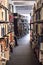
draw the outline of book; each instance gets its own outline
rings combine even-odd
[[[1,34],[1,24],[0,27],[0,39],[2,37]]]

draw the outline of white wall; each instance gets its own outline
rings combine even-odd
[[[13,5],[14,5],[12,1],[13,0],[8,0],[9,3]]]

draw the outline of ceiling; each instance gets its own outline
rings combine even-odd
[[[14,4],[16,7],[16,12],[18,13],[27,14],[33,12],[32,9],[33,11],[33,6],[35,2],[35,0],[18,0],[20,1],[16,0],[12,0]]]
[[[34,0],[11,0],[14,1],[36,1]]]
[[[32,10],[32,6],[16,6],[17,10]]]
[[[36,2],[34,1],[13,1],[14,5],[19,5],[17,6],[22,5],[32,5]]]
[[[17,12],[21,14],[28,14],[32,12],[32,6],[16,6],[16,12]]]

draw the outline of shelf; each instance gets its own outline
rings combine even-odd
[[[9,11],[11,13],[12,13],[9,9],[0,3],[0,8],[2,8]]]
[[[43,36],[43,34],[38,35],[41,36]]]
[[[8,33],[9,34],[14,31],[11,31],[7,33],[7,34],[0,38],[1,39],[5,39],[3,38],[8,37]]]
[[[4,37],[1,37],[0,40],[4,39]]]
[[[43,7],[43,5],[39,7],[35,12],[36,14],[36,12],[41,10]]]
[[[5,39],[3,38],[8,37],[8,34],[7,36],[8,32],[7,34],[0,38],[1,39]],[[9,31],[9,33],[10,33],[10,32]]]
[[[33,22],[33,24],[36,23],[41,24],[42,23],[43,25],[43,20],[37,20]]]
[[[28,29],[31,30],[33,31],[33,29]]]
[[[2,24],[7,23],[14,23],[12,22],[4,21],[0,21],[0,24],[4,23]]]
[[[7,8],[3,5],[0,3],[0,7],[7,10],[9,9]]]
[[[8,34],[12,32],[11,30],[10,32],[6,33]]]
[[[8,32],[7,34],[11,33],[12,32]]]
[[[31,23],[29,24],[35,24],[33,23],[35,22]]]
[[[5,23],[10,23],[7,21],[0,21],[0,24]]]
[[[0,40],[6,38],[4,37],[9,37],[6,35],[4,35],[4,36],[0,38]]]
[[[42,8],[42,6],[38,8],[35,12],[36,14],[36,12],[41,10]]]
[[[40,33],[43,33],[43,28],[42,30],[41,24],[43,27],[43,17],[42,19],[43,15],[43,12],[42,14],[43,10],[43,2],[41,5],[40,3],[42,2],[39,2],[37,6],[37,3],[35,4],[37,7],[37,8],[34,12],[33,10],[33,23],[29,23],[32,24],[33,24],[33,30],[34,28],[33,34],[36,33],[36,35],[33,35],[34,38],[36,42],[38,47],[39,47],[37,52],[37,50],[35,50],[36,52],[36,56],[37,54],[38,60],[40,60],[42,59],[39,59],[41,58],[40,52],[41,53],[43,54],[43,34]],[[35,43],[34,40],[33,42]],[[40,57],[40,58],[38,57],[40,56]],[[38,7],[38,6],[39,6],[40,7]],[[41,61],[41,62],[42,62],[43,61]]]
[[[8,37],[7,34],[2,37]]]
[[[39,50],[43,53],[43,49]]]

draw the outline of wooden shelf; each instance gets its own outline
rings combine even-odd
[[[12,23],[14,22],[4,21],[0,21],[0,24],[4,23],[2,24],[7,23]]]
[[[4,39],[4,37],[1,37],[0,40]]]
[[[2,37],[8,37],[7,34]]]
[[[8,34],[12,32],[11,30],[10,32],[6,33]]]
[[[4,37],[9,37],[6,35],[4,35],[4,36],[0,38],[0,40],[6,38]]]
[[[43,25],[43,20],[37,20],[33,22],[33,24],[36,23],[41,24],[42,23]]]
[[[43,49],[39,50],[43,53]]]
[[[43,8],[43,5],[41,6],[37,9],[36,9],[35,13],[39,11]]]
[[[6,14],[6,18],[8,19],[4,21],[3,20],[0,20],[0,24],[5,24],[5,26],[4,25],[2,25],[4,29],[2,30],[3,33],[2,34],[5,32],[5,35],[2,36],[0,36],[0,41],[4,40],[4,39],[7,41],[5,43],[9,43],[9,41],[10,39],[8,37],[11,37],[9,36],[10,33],[12,34],[13,31],[10,30],[10,32],[8,32],[8,30],[5,29],[8,29],[7,27],[9,26],[7,26],[9,23],[12,23],[13,26],[13,22],[8,21],[9,20],[9,18],[7,18],[7,13],[9,17],[9,14],[12,14],[12,12],[8,9],[9,8],[3,5],[0,3],[0,10],[3,9],[3,12],[4,14],[3,15],[5,15]],[[9,50],[4,52],[5,53],[5,57],[0,57],[2,61],[4,59],[4,60],[9,60]],[[0,31],[1,31],[1,27],[0,27]],[[3,32],[3,30],[6,30]],[[5,39],[6,37],[7,39]],[[8,38],[9,40],[7,40]],[[2,16],[1,19],[2,19]],[[8,24],[6,25],[6,24]],[[1,13],[1,12],[0,12]],[[2,14],[1,14],[2,15]],[[5,19],[5,18],[4,18]],[[6,32],[5,31],[6,31]],[[8,41],[8,42],[7,42]],[[9,46],[9,45],[8,45]],[[2,50],[2,49],[1,50]],[[7,54],[7,55],[6,55]]]
[[[0,39],[4,39],[4,38],[9,36],[7,35],[13,31],[7,33],[7,34],[0,38]]]
[[[42,6],[38,8],[35,12],[36,14],[36,12],[41,10],[42,8]]]
[[[7,10],[9,9],[7,8],[3,5],[0,3],[0,7]]]
[[[0,21],[0,25],[2,23],[10,23],[7,21]]]
[[[43,34],[38,35],[41,36],[43,36]]]
[[[29,24],[35,24],[33,23],[35,22],[31,23]]]
[[[40,58],[42,58],[40,54],[42,54],[39,52],[42,52],[43,54],[43,45],[40,44],[43,43],[43,34],[41,34],[42,30],[41,25],[40,25],[41,23],[43,27],[43,17],[42,19],[43,15],[43,14],[41,14],[43,11],[42,7],[43,9],[43,3],[41,4],[39,3],[41,3],[40,1],[37,5],[37,3],[35,4],[37,7],[38,8],[34,11],[33,12],[33,23],[29,23],[31,24],[35,24],[33,26],[34,32],[33,30],[33,34],[36,33],[36,35],[33,35],[37,44],[38,48],[39,47],[37,52],[37,47],[35,51],[37,56],[38,60],[41,60]],[[39,5],[41,7],[38,7]],[[34,40],[33,42],[35,43]],[[42,15],[42,16],[41,17],[41,15]],[[38,47],[38,45],[39,45],[39,46]],[[43,61],[41,61],[41,62],[42,62]]]
[[[2,8],[9,11],[9,13],[13,14],[12,13],[7,7],[6,7],[0,3],[0,8]]]

